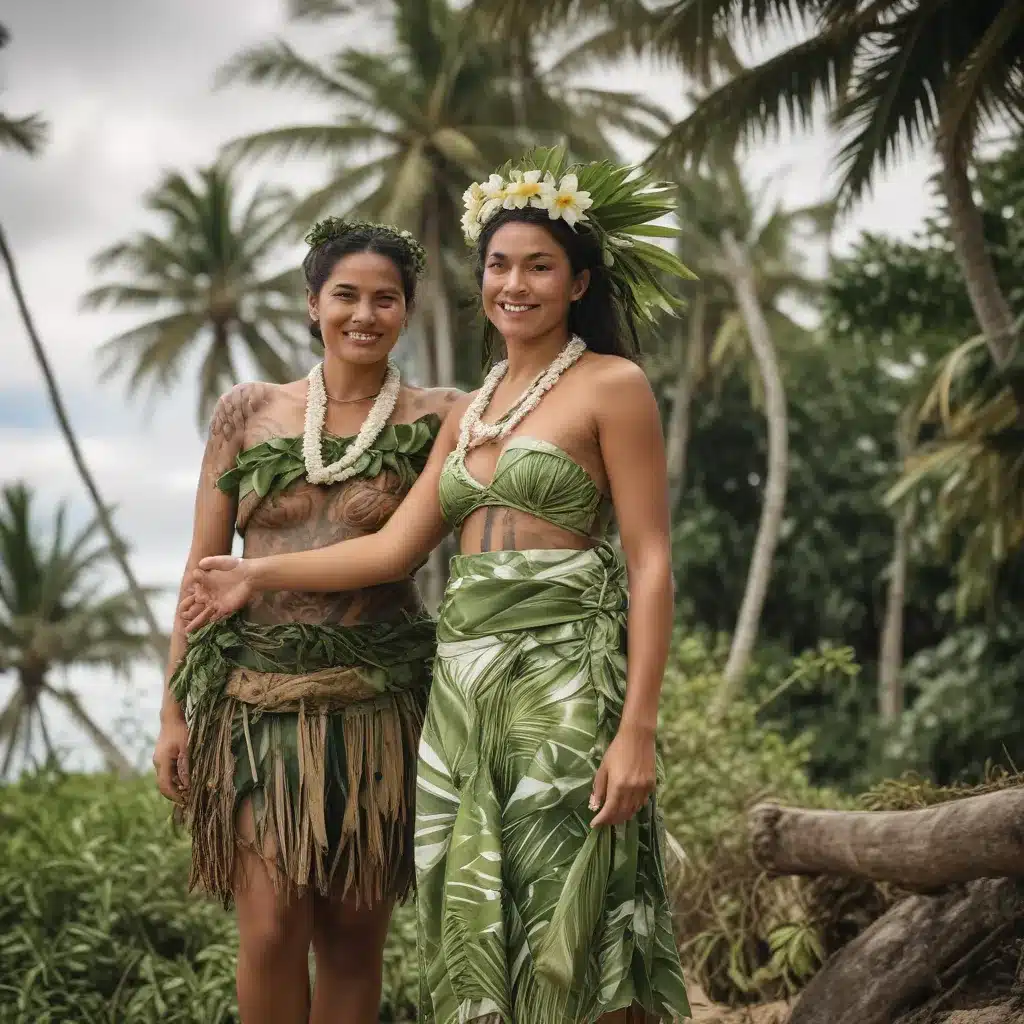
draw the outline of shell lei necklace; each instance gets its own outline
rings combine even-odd
[[[327,399],[322,362],[313,367],[307,378],[308,383],[303,440],[303,456],[307,480],[314,484],[331,484],[345,481],[355,475],[357,463],[381,433],[394,411],[400,391],[400,370],[389,358],[383,384],[366,419],[358,433],[341,458],[325,467],[323,460],[322,441],[327,409]]]
[[[488,442],[503,439],[532,411],[565,371],[571,367],[586,351],[586,345],[579,336],[574,335],[555,359],[523,393],[508,412],[492,425],[481,422],[481,416],[486,410],[498,386],[508,370],[508,361],[504,360],[493,367],[473,401],[467,409],[460,423],[460,432],[456,449],[461,459],[471,449]]]

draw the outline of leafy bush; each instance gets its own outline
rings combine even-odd
[[[125,783],[106,776],[66,776],[47,772],[0,790],[0,1024],[110,1023],[229,1024],[236,1021],[234,974],[237,940],[233,917],[208,899],[186,896],[188,838],[170,827],[167,807],[148,777]],[[665,680],[661,730],[665,769],[661,803],[672,840],[686,853],[683,871],[669,852],[677,925],[686,966],[716,999],[738,1003],[796,990],[835,946],[850,937],[878,912],[877,894],[788,879],[768,880],[750,859],[744,816],[751,803],[770,798],[806,806],[843,806],[839,795],[813,787],[807,777],[810,738],[789,739],[760,720],[757,695],[736,700],[720,720],[711,722],[707,708],[720,679],[721,650],[692,635],[678,641]],[[413,1022],[417,995],[414,914],[410,905],[396,910],[385,954],[382,1022]],[[796,658],[781,685],[845,669],[834,652]]]
[[[167,806],[148,777],[124,783],[108,776],[65,776],[49,773],[0,789],[0,1024],[144,1024],[227,1024],[238,1020],[233,986],[237,941],[234,918],[213,901],[185,895],[189,855],[187,838],[170,827]],[[414,921],[409,906],[397,911],[385,958],[385,1000],[381,1021],[414,1020],[416,989]]]
[[[734,701],[720,720],[712,720],[708,708],[721,679],[720,666],[725,651],[712,648],[705,639],[693,634],[676,645],[664,682],[661,728],[665,777],[660,800],[670,838],[686,856],[683,865],[669,852],[676,927],[685,966],[713,998],[723,1002],[738,1003],[784,996],[798,990],[833,949],[847,941],[882,909],[872,888],[828,886],[793,878],[770,879],[752,862],[746,825],[746,813],[753,804],[766,799],[809,807],[842,807],[849,801],[835,792],[812,786],[807,774],[812,736],[789,739],[759,719],[759,703],[747,696]],[[792,662],[783,686],[850,670],[844,651],[804,655]]]

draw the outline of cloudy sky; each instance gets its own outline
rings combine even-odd
[[[187,550],[192,499],[202,444],[194,425],[195,387],[187,376],[179,389],[154,401],[127,398],[119,381],[98,381],[96,350],[103,341],[132,323],[132,316],[81,311],[80,296],[97,282],[88,263],[96,251],[148,225],[139,201],[167,169],[185,170],[210,163],[226,140],[259,128],[320,119],[325,112],[306,96],[240,86],[213,90],[215,70],[242,48],[279,34],[306,53],[321,53],[344,44],[382,46],[382,35],[364,19],[350,27],[287,25],[283,0],[7,0],[1,15],[13,38],[0,57],[0,102],[11,115],[40,110],[52,123],[50,144],[36,161],[0,151],[0,216],[19,261],[23,284],[89,462],[106,497],[117,505],[117,521],[132,545],[135,571],[145,582],[175,590]],[[81,516],[89,510],[54,421],[6,284],[0,286],[0,483],[23,479],[38,489],[42,513],[66,496]],[[92,711],[145,759],[159,701],[160,673],[142,665],[126,686],[85,671],[69,676]],[[838,244],[845,247],[864,228],[911,236],[934,204],[925,183],[930,167],[920,159],[898,170],[843,227]],[[752,178],[759,180],[775,173],[780,193],[803,203],[826,193],[829,186],[830,147],[823,137],[765,145],[747,159]],[[616,77],[615,86],[649,92],[674,109],[681,109],[681,82],[669,71],[629,65]],[[317,184],[323,171],[316,163],[255,164],[249,181],[275,180],[299,189]],[[79,766],[95,763],[80,737],[64,724],[57,732]],[[169,596],[158,605],[161,618],[168,621],[172,602]]]

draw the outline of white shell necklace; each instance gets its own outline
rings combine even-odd
[[[303,456],[307,480],[314,484],[331,484],[344,481],[355,475],[357,463],[381,433],[394,411],[400,392],[400,370],[389,358],[383,384],[364,423],[342,457],[329,465],[324,466],[322,446],[327,407],[327,398],[323,372],[323,362],[314,366],[307,378],[308,383],[303,440]]]
[[[493,367],[477,394],[460,421],[460,432],[456,450],[462,458],[471,449],[488,442],[503,439],[532,411],[565,371],[573,365],[586,351],[586,343],[579,337],[574,335],[559,354],[543,372],[522,394],[507,414],[491,425],[481,422],[481,416],[486,410],[498,386],[508,370],[508,360],[500,362]]]

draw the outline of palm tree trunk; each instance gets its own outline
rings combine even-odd
[[[721,713],[739,689],[748,666],[757,635],[760,617],[771,576],[774,555],[780,533],[785,506],[788,469],[788,425],[785,393],[773,339],[757,295],[753,268],[746,253],[728,230],[722,237],[729,276],[758,367],[764,390],[768,440],[767,471],[761,516],[743,597],[722,682],[711,708],[713,716]]]
[[[437,386],[451,387],[455,385],[454,346],[452,331],[451,303],[446,284],[443,262],[443,251],[441,243],[440,214],[437,204],[433,202],[428,210],[427,221],[427,248],[432,280],[432,307],[434,334],[434,361],[437,377],[431,383]]]
[[[135,768],[120,750],[115,743],[93,720],[84,709],[78,697],[70,689],[58,690],[47,682],[44,686],[44,692],[60,703],[68,712],[76,724],[86,732],[103,757],[108,769],[122,778],[128,778],[136,774]]]
[[[450,296],[447,289],[444,271],[440,224],[440,211],[436,201],[431,201],[426,212],[426,245],[432,282],[433,362],[434,376],[430,383],[435,386],[455,386],[455,365]],[[445,554],[443,545],[430,554],[424,573],[424,597],[432,613],[440,606],[445,585]]]
[[[113,554],[123,573],[140,615],[149,628],[151,646],[162,665],[167,656],[167,644],[144,592],[133,572],[127,559],[125,546],[119,537],[82,454],[62,400],[55,377],[39,335],[36,330],[21,287],[12,252],[9,248],[3,228],[0,224],[0,255],[6,267],[14,297],[36,358],[44,377],[51,403],[79,474],[93,501],[102,527],[106,534]]]
[[[879,653],[878,703],[880,719],[883,725],[893,724],[902,715],[904,698],[902,679],[903,643],[905,596],[909,561],[910,509],[898,509],[894,517],[893,551],[889,571],[884,620]],[[896,433],[901,465],[906,458],[910,445],[906,424],[902,420]]]
[[[986,247],[983,218],[975,202],[968,172],[967,157],[958,147],[940,146],[942,165],[941,179],[949,213],[954,249],[975,315],[987,342],[993,360],[998,370],[1006,369],[1013,361],[1019,346],[1019,336],[1012,311],[999,283],[992,260]],[[1024,381],[1017,379],[1011,383],[1018,406],[1024,416]]]
[[[699,290],[690,309],[687,334],[681,330],[677,332],[673,355],[673,362],[677,376],[671,399],[672,405],[666,430],[666,451],[667,469],[670,491],[670,508],[674,513],[684,492],[691,421],[691,407],[703,356],[706,298],[704,292]]]
[[[0,768],[0,781],[7,779],[13,760],[22,725],[23,716],[27,710],[23,690],[19,684],[15,689],[9,701],[0,715],[0,742],[6,742],[5,750]]]

